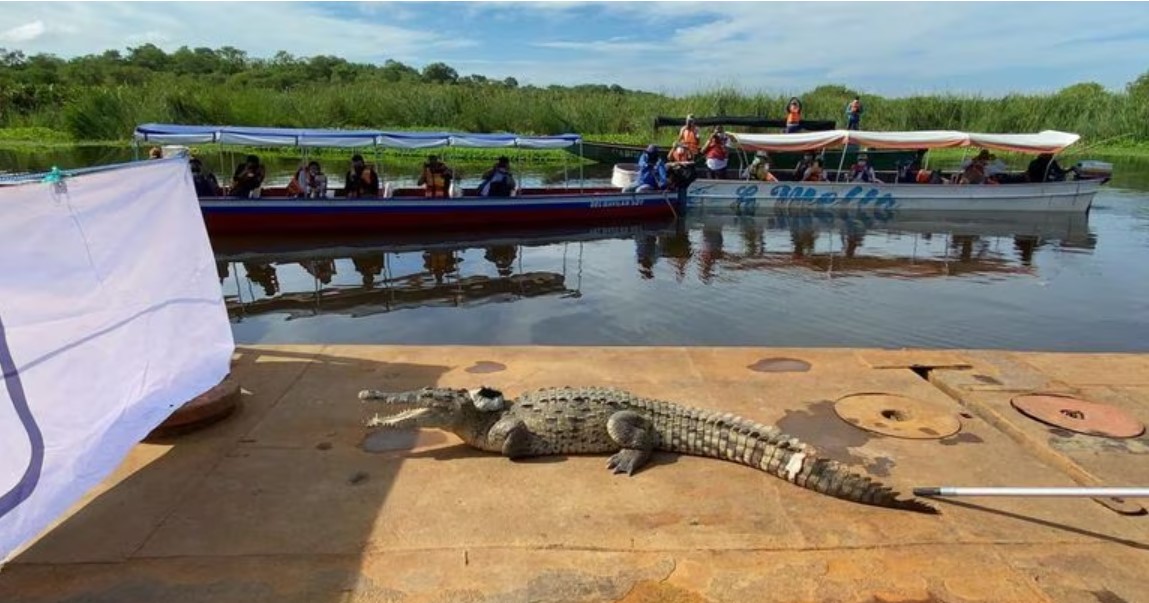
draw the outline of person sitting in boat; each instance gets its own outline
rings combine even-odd
[[[650,144],[639,158],[638,163],[638,172],[635,185],[625,188],[623,192],[643,192],[653,190],[664,190],[667,185],[667,170],[665,162],[658,155],[658,149],[656,145]]]
[[[815,153],[807,151],[799,162],[795,167],[792,173],[794,180],[800,181],[804,180],[806,173],[814,164]]]
[[[430,198],[440,197],[445,198],[449,196],[449,190],[453,176],[453,172],[446,164],[442,163],[437,155],[430,155],[427,162],[423,164],[422,172],[417,184],[424,187],[425,197]]]
[[[293,177],[287,188],[288,194],[293,197],[314,199],[325,198],[327,194],[327,176],[323,173],[319,162],[312,160],[305,166],[300,168]]]
[[[770,171],[769,155],[763,151],[758,151],[755,155],[755,157],[751,164],[747,167],[744,173],[747,178],[761,181],[772,182],[777,182],[778,180]]]
[[[354,154],[352,158],[351,169],[346,173],[344,189],[347,198],[373,198],[378,196],[379,190],[379,178],[373,166],[367,165],[360,154]]]
[[[1029,163],[1026,171],[1027,181],[1036,183],[1045,182],[1063,181],[1069,173],[1075,172],[1074,167],[1067,170],[1061,167],[1055,159],[1053,153],[1044,153],[1039,155]]]
[[[680,129],[676,142],[680,142],[684,144],[692,157],[698,154],[700,149],[700,143],[699,130],[694,121],[694,115],[688,114],[685,121],[685,125]]]
[[[957,175],[957,184],[985,184],[987,179],[986,176],[986,168],[988,153],[987,151],[984,155],[980,154],[972,160],[966,168]]]
[[[784,131],[786,133],[795,133],[799,131],[801,126],[801,114],[802,110],[801,101],[796,97],[792,97],[789,101],[786,108],[786,125]]]
[[[194,157],[189,160],[189,167],[192,174],[194,187],[198,197],[216,197],[222,195],[222,191],[215,174],[209,171],[205,172],[201,160],[198,158]]]
[[[860,130],[860,119],[864,109],[859,97],[857,95],[846,105],[847,130]]]
[[[685,143],[681,142],[676,142],[668,157],[668,161],[671,163],[687,163],[692,162],[693,158]]]
[[[261,187],[266,175],[266,170],[256,155],[248,155],[245,162],[238,166],[234,174],[231,189],[231,195],[235,197],[248,198]]]
[[[510,197],[517,185],[509,167],[509,158],[505,156],[499,157],[495,166],[483,174],[479,187],[479,194],[484,197]]]
[[[857,161],[851,168],[850,182],[883,183],[877,176],[873,167],[868,161],[868,156],[864,152],[858,155]]]
[[[726,146],[728,138],[724,132],[723,126],[719,125],[714,130],[709,137],[705,147],[703,149],[710,178],[715,179],[720,179],[724,178],[725,171],[728,164],[728,152]]]
[[[802,178],[802,181],[807,182],[824,182],[828,180],[825,174],[823,158],[819,157],[814,159],[813,163],[805,172]]]

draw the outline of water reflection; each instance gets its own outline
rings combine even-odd
[[[717,268],[721,273],[754,270],[794,271],[811,270],[839,276],[900,277],[952,276],[997,273],[1031,273],[1035,253],[1044,246],[1055,246],[1060,249],[1094,249],[1097,236],[1089,231],[1087,214],[1041,214],[1034,212],[1001,212],[979,215],[966,212],[901,214],[879,212],[819,213],[773,209],[749,213],[717,210],[688,217],[691,227],[701,233],[702,248],[698,263],[699,280],[707,285],[714,280]],[[742,250],[726,250],[723,233],[727,230],[739,232]],[[785,233],[785,242],[777,240],[780,233]]]
[[[620,225],[608,228],[473,234],[442,241],[415,234],[407,237],[301,240],[218,239],[213,241],[238,343],[360,343],[502,345],[696,345],[938,347],[1099,351],[1144,351],[1149,318],[1149,196],[1105,191],[1089,215],[1061,214],[919,215],[693,212],[672,223]]]
[[[233,318],[283,312],[294,318],[334,312],[362,316],[429,305],[468,306],[546,296],[582,297],[581,285],[568,283],[568,263],[575,262],[582,273],[582,243],[633,241],[636,275],[641,282],[669,278],[680,285],[691,275],[703,286],[734,285],[751,273],[822,273],[829,277],[873,278],[992,277],[1034,274],[1034,256],[1041,248],[1094,249],[1097,237],[1088,228],[1088,216],[1081,214],[902,215],[832,214],[770,210],[753,214],[717,211],[692,213],[673,223],[630,224],[617,227],[507,233],[496,236],[477,233],[463,240],[437,241],[413,237],[361,238],[336,241],[216,239],[217,265]],[[534,265],[537,252],[545,268],[524,269],[523,262]],[[597,253],[592,261],[610,263],[612,259]],[[570,256],[571,243],[579,245],[577,258]],[[665,260],[670,272],[659,270]],[[561,246],[561,262],[554,256]]]
[[[673,230],[676,226],[658,221],[610,227],[512,233],[485,236],[478,234],[464,240],[436,241],[410,237],[358,238],[330,241],[226,239],[214,239],[218,271],[230,316],[237,320],[264,314],[283,313],[290,319],[334,313],[358,317],[426,306],[464,307],[546,296],[581,298],[579,274],[572,286],[568,278],[568,259],[576,271],[581,272],[581,246],[572,252],[570,244],[615,239],[657,240],[658,233]],[[522,261],[534,248],[562,245],[563,259],[560,271],[523,269]]]

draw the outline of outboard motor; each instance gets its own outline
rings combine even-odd
[[[1076,174],[1076,179],[1100,179],[1108,181],[1111,178],[1113,167],[1111,163],[1092,160],[1082,160],[1075,164],[1071,170]]]

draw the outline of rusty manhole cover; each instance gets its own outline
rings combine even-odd
[[[805,372],[809,370],[811,366],[808,362],[799,359],[791,358],[773,357],[771,358],[764,358],[759,360],[753,364],[747,366],[747,369],[758,372]]]
[[[1011,401],[1012,406],[1021,413],[1037,421],[1053,426],[1088,435],[1115,438],[1131,438],[1139,436],[1145,431],[1145,426],[1127,412],[1110,405],[1086,401],[1072,396],[1049,394],[1029,394],[1015,397]]]
[[[507,368],[505,364],[484,360],[475,362],[473,365],[465,369],[466,372],[473,374],[482,374],[500,372]]]
[[[220,383],[184,404],[173,412],[167,419],[146,436],[145,440],[170,438],[201,429],[224,419],[231,415],[237,408],[241,398],[241,388],[234,373],[229,373]]]
[[[861,429],[894,437],[913,439],[941,439],[957,433],[961,427],[960,421],[951,413],[916,399],[893,394],[875,393],[846,395],[835,403],[835,411],[840,418]]]

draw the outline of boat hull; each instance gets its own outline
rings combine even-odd
[[[276,235],[330,233],[495,230],[518,226],[591,224],[624,220],[675,217],[683,199],[675,192],[664,191],[648,193],[611,193],[526,196],[494,199],[486,198],[425,199],[417,198],[307,200],[276,198],[248,199],[226,198],[200,198],[200,206],[209,235]]]
[[[741,180],[718,180],[698,179],[690,185],[686,194],[687,206],[704,206],[851,209],[869,209],[877,211],[1040,211],[1087,212],[1103,180],[1085,180],[1031,184],[1027,183],[996,185],[820,183],[782,182],[760,182]]]

